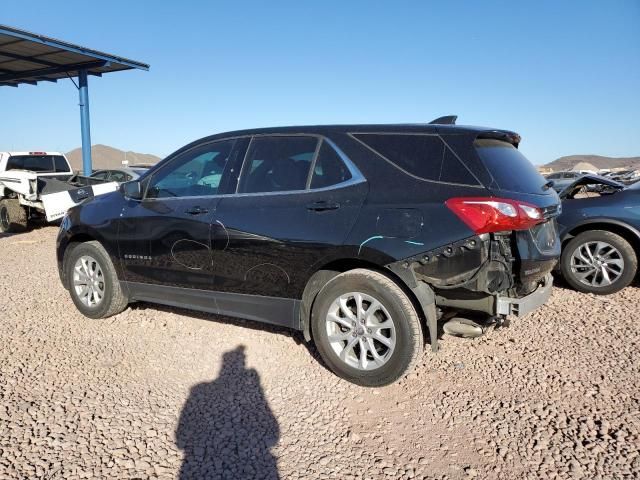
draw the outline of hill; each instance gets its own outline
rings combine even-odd
[[[105,145],[98,144],[92,146],[92,161],[94,169],[102,169],[117,168],[122,166],[122,162],[125,158],[125,153],[129,164],[156,164],[161,158],[151,154],[146,154],[128,151],[127,152]],[[82,153],[81,148],[77,148],[65,154],[74,170],[82,170]]]
[[[564,156],[544,165],[545,167],[549,167],[556,171],[569,170],[579,163],[584,162],[591,164],[599,169],[606,169],[630,167],[631,168],[640,168],[640,156],[632,157],[620,157],[618,158],[595,155],[573,155],[569,156]]]

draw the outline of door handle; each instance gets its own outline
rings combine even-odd
[[[200,207],[201,206],[194,206],[185,211],[186,214],[193,215],[199,215],[208,213],[208,209]]]
[[[316,211],[318,212],[338,209],[341,205],[338,203],[323,201],[317,201],[307,205],[307,209],[312,211]]]

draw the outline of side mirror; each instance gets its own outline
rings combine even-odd
[[[120,189],[124,196],[131,199],[138,200],[142,200],[142,189],[140,181],[132,181],[121,184]]]

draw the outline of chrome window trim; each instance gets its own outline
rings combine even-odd
[[[144,202],[161,201],[164,202],[169,201],[182,200],[226,198],[268,196],[312,193],[319,192],[329,191],[347,187],[367,182],[365,178],[355,179],[352,178],[344,182],[326,187],[318,188],[314,189],[294,190],[275,192],[238,193],[222,194],[199,196],[155,198],[146,198],[141,201]]]
[[[279,133],[275,134],[265,133],[264,134],[246,135],[225,138],[192,147],[195,148],[211,143],[228,140],[235,140],[243,138],[250,138],[244,157],[242,161],[241,170],[237,181],[235,193],[178,197],[150,198],[146,198],[146,190],[142,202],[182,200],[211,199],[232,198],[300,194],[318,192],[325,192],[348,187],[367,182],[365,177],[347,155],[330,139],[322,135],[316,134],[297,133],[293,134]],[[282,191],[276,192],[262,192],[240,193],[238,191],[240,180],[245,168],[247,157],[249,151],[254,137],[265,137],[268,136],[278,136],[282,137],[301,136],[306,136],[315,137],[319,140],[317,148],[315,161],[321,145],[325,140],[335,151],[346,166],[351,175],[350,179],[340,183],[324,187]],[[188,149],[185,153],[193,149]]]

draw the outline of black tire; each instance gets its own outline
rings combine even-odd
[[[561,267],[562,275],[570,286],[577,290],[582,292],[603,295],[611,294],[621,290],[630,284],[633,280],[637,271],[637,256],[631,244],[621,236],[611,232],[602,230],[594,230],[581,233],[568,242],[563,249],[561,259]],[[572,269],[572,256],[576,250],[590,242],[604,242],[612,246],[619,252],[623,265],[622,273],[609,285],[588,285],[582,282],[576,273]]]
[[[92,319],[106,318],[122,312],[128,306],[128,299],[121,287],[111,259],[102,245],[95,240],[70,246],[65,255],[64,263],[66,270],[66,280],[71,297],[78,310],[84,315]],[[94,259],[102,272],[101,276],[104,293],[100,302],[91,306],[83,303],[74,285],[74,272],[76,264],[81,257],[88,257]]]
[[[314,303],[311,318],[311,324],[314,342],[322,358],[332,371],[341,377],[353,383],[364,386],[375,387],[391,384],[413,369],[423,350],[424,344],[421,322],[412,302],[402,289],[391,279],[380,273],[365,269],[356,269],[338,275],[328,282],[319,292]],[[357,292],[372,297],[382,304],[393,320],[395,327],[395,347],[388,351],[386,363],[371,370],[364,370],[350,365],[342,360],[331,344],[327,330],[327,316],[332,305],[339,297],[350,292]],[[345,333],[347,327],[341,327],[340,334],[357,336],[352,333]],[[376,353],[387,348],[380,344],[376,344]],[[372,331],[365,327],[361,334],[366,335],[364,331]],[[373,357],[369,351],[364,357]],[[351,336],[343,345],[348,346]],[[372,304],[368,302],[366,313]],[[352,332],[361,326],[357,324]],[[357,351],[362,352],[357,344]]]
[[[27,210],[21,205],[17,199],[4,199],[0,201],[0,233],[14,233],[26,231],[28,224],[28,219]]]

